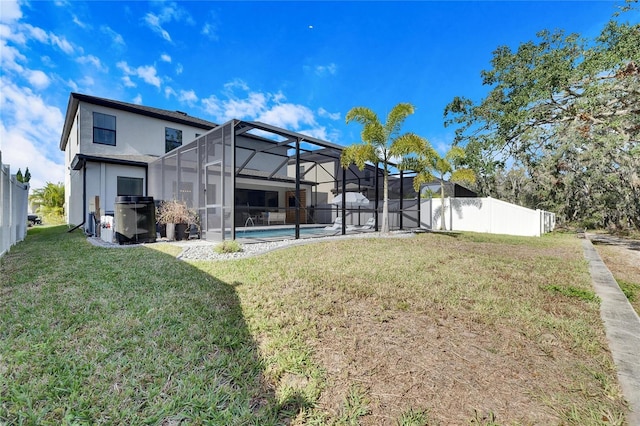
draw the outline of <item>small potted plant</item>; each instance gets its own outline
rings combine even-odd
[[[191,221],[191,214],[185,203],[177,200],[170,200],[162,203],[158,210],[157,219],[158,223],[166,225],[166,231],[167,239],[172,240],[179,240],[183,238],[188,225]]]

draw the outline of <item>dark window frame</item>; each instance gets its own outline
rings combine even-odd
[[[127,176],[117,176],[117,196],[144,196],[144,178],[133,177]],[[139,191],[126,191],[124,187],[120,187],[125,185],[125,180],[127,185],[132,185],[135,181],[135,185]],[[134,186],[129,186],[128,189]],[[132,194],[131,192],[136,192]]]
[[[165,127],[165,154],[183,145],[183,134],[182,130],[168,127]],[[170,132],[175,132],[175,138],[169,138],[174,135],[170,134]]]
[[[116,116],[94,111],[92,116],[93,118],[93,143],[111,146],[116,146],[117,135],[116,130]],[[106,118],[113,119],[113,128],[107,127]],[[107,135],[112,135],[112,137],[107,137]]]

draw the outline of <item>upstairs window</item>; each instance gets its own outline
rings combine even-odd
[[[116,146],[116,117],[96,112],[93,112],[93,143]]]
[[[166,127],[165,130],[165,153],[166,153],[182,145],[182,130],[175,129]]]

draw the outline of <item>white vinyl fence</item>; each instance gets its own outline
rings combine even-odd
[[[444,198],[444,230],[465,231],[523,236],[539,236],[553,230],[555,226],[555,214],[541,210],[533,210],[489,197],[487,198]],[[421,227],[437,230],[441,229],[442,215],[443,210],[442,199],[428,199],[421,202]]]
[[[444,229],[451,231],[465,231],[522,236],[539,236],[553,230],[555,226],[555,214],[541,210],[534,210],[492,198],[460,198],[444,198]],[[423,199],[420,205],[420,224],[418,225],[418,208],[416,199],[408,199],[402,200],[402,209],[400,205],[400,200],[389,200],[389,225],[391,230],[402,229],[411,229],[419,227],[436,230],[441,229],[442,215],[442,199]],[[370,202],[368,206],[364,206],[347,210],[346,225],[363,225],[368,219],[374,215],[374,203]],[[328,205],[322,205],[316,212],[316,223],[332,223],[341,213],[339,207]],[[379,204],[380,215],[382,210],[382,200]]]
[[[0,258],[15,244],[25,238],[27,231],[28,193],[29,188],[28,184],[20,183],[15,177],[11,175],[9,165],[2,164],[2,154],[0,150]]]

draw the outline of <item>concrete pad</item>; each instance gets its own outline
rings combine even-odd
[[[612,274],[606,266],[589,240],[585,238],[582,242],[585,257],[589,262],[589,269],[596,294],[601,298],[600,311],[613,360],[616,366],[618,379],[624,396],[629,404],[630,412],[627,418],[628,424],[632,426],[640,426],[640,318],[620,289]]]

